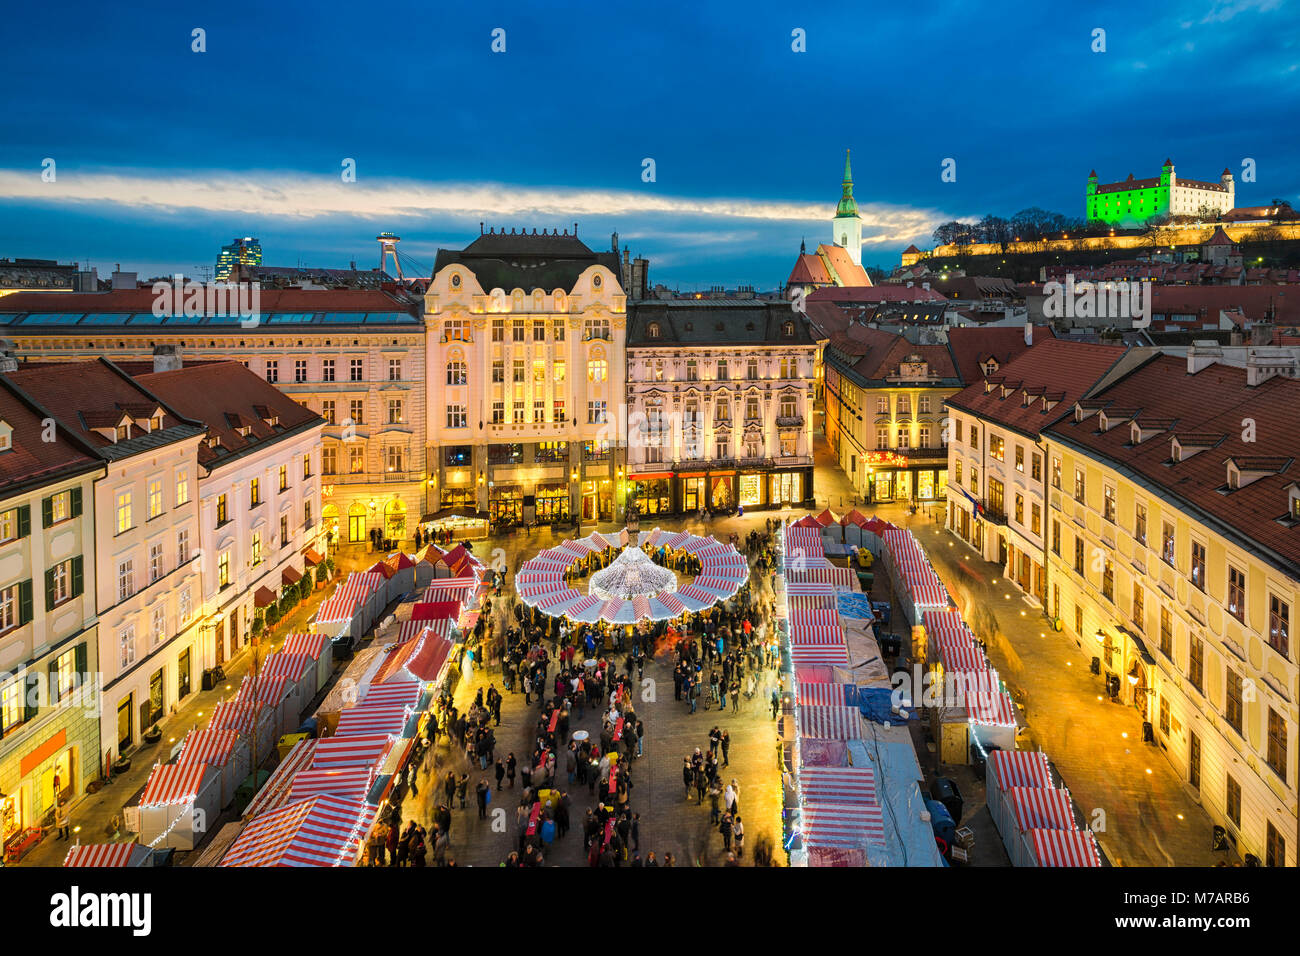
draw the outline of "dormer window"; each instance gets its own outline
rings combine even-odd
[[[0,453],[6,452],[12,450],[12,427],[6,422],[0,419]]]
[[[1289,512],[1294,520],[1300,521],[1300,491],[1294,490],[1291,492]]]
[[[1230,490],[1236,490],[1240,488],[1240,472],[1230,461],[1227,466],[1227,485]]]
[[[793,338],[795,334],[795,324],[791,321],[786,321],[782,327],[782,335],[786,338]]]
[[[161,430],[163,426],[163,419],[161,415],[157,415],[150,419],[150,423],[149,430],[152,432]]]
[[[647,334],[649,338],[654,339],[660,338],[661,330],[659,323],[655,322],[650,322],[647,327]]]
[[[1135,421],[1131,424],[1130,433],[1130,440],[1132,444],[1140,444],[1142,440],[1141,430]]]
[[[116,427],[114,441],[118,442],[128,440],[130,437],[130,428],[129,424],[123,424]]]

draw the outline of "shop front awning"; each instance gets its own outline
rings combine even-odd
[[[256,590],[254,600],[254,604],[256,608],[264,608],[275,604],[278,599],[274,590],[263,585]]]
[[[282,570],[282,583],[286,585],[296,585],[302,578],[302,573],[292,566],[288,566]]]
[[[673,477],[673,472],[655,472],[653,473],[642,473],[629,475],[629,479],[633,481],[646,481],[666,479]]]
[[[449,519],[459,519],[474,520],[480,517],[475,509],[466,507],[451,507],[441,509],[437,512],[424,514],[419,521],[423,523],[429,523]]]
[[[323,559],[321,555],[313,549],[309,548],[303,552],[304,559],[306,566],[316,566],[320,564]]]

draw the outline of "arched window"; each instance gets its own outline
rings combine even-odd
[[[784,337],[793,338],[795,333],[795,324],[791,320],[784,323],[782,331]]]
[[[660,338],[661,330],[659,323],[655,322],[650,322],[647,327],[647,334],[649,338],[654,339]]]

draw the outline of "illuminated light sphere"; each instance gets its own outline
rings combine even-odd
[[[648,596],[662,592],[676,590],[677,580],[673,572],[654,563],[644,551],[637,547],[624,548],[610,565],[592,576],[589,589],[589,593],[606,600],[616,598],[629,599],[640,596]]]

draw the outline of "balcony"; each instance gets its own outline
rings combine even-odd
[[[804,426],[804,417],[801,415],[793,415],[791,416],[778,416],[776,419],[777,426],[783,428],[792,428]]]
[[[983,508],[982,518],[989,523],[1002,526],[1006,526],[1009,522],[1004,507],[995,507],[985,502]]]

